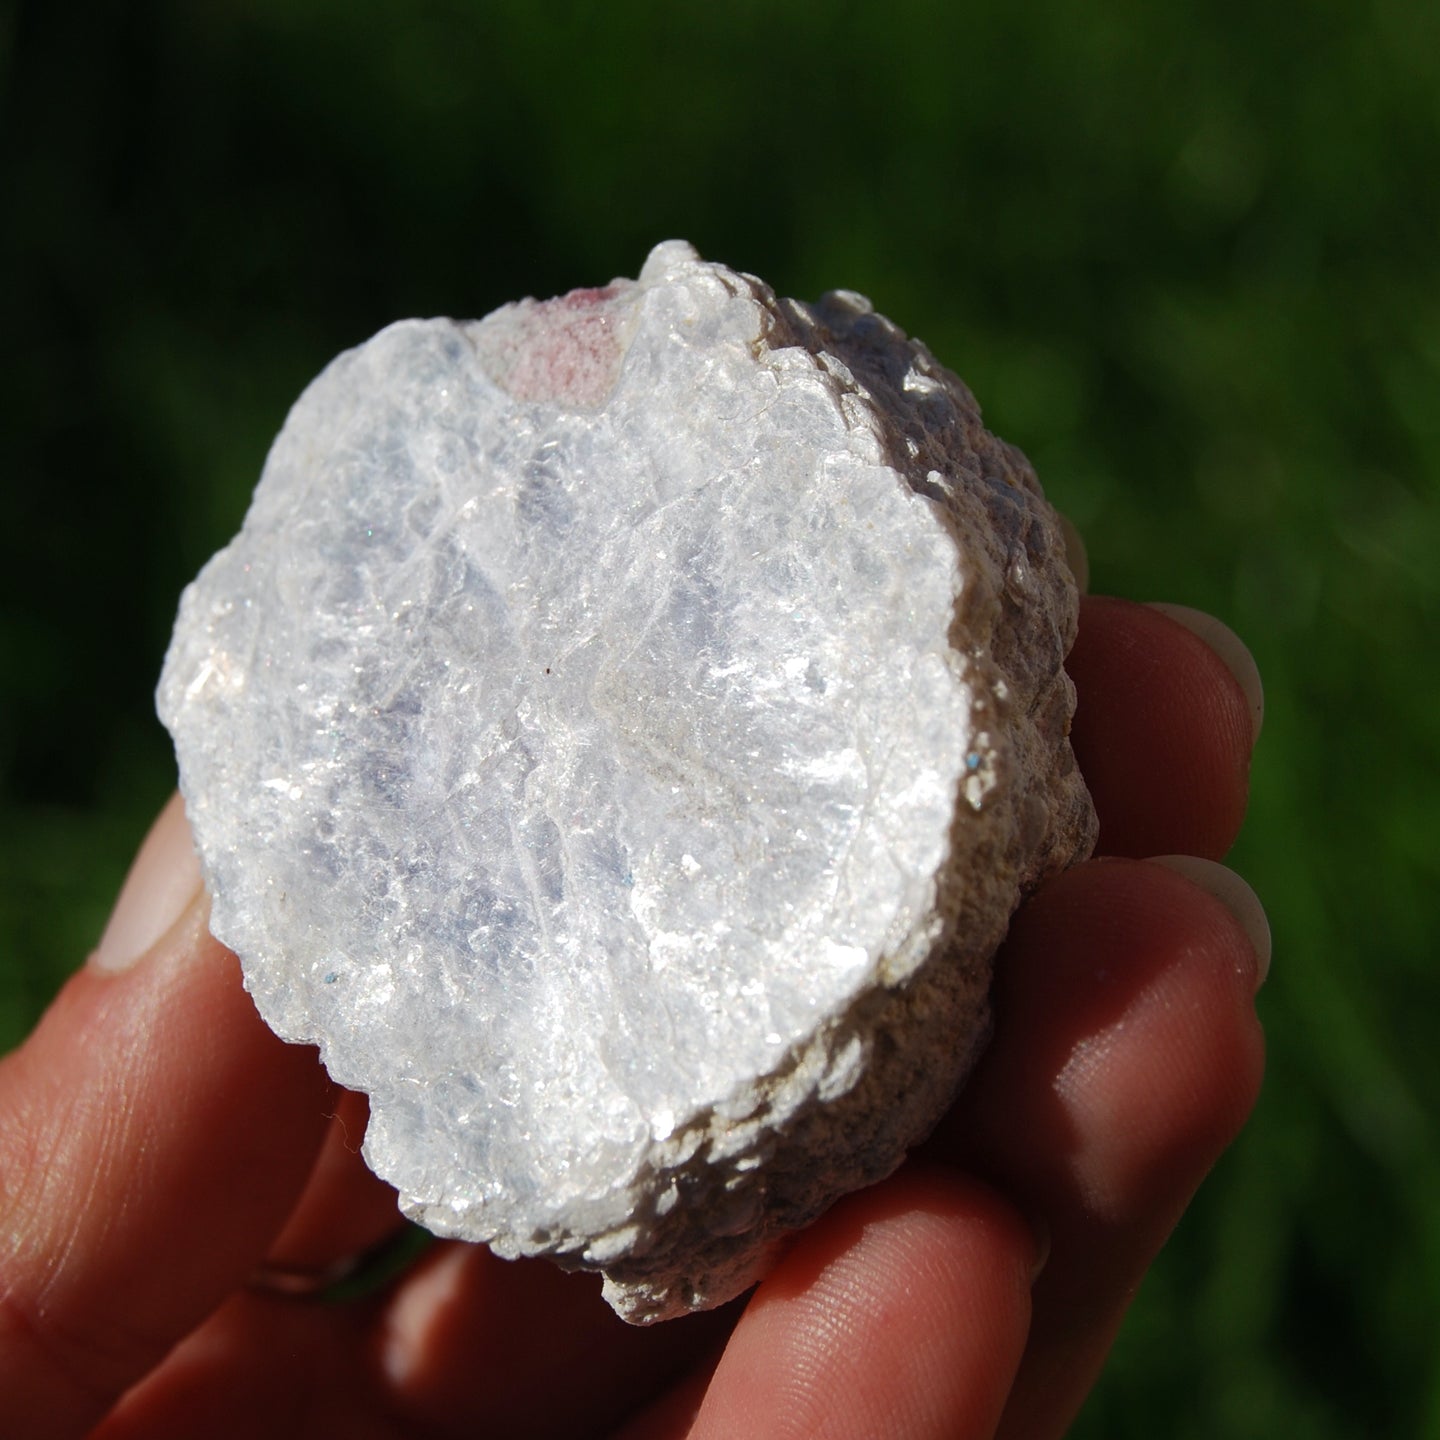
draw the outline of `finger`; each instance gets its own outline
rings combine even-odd
[[[1253,1005],[1258,957],[1245,928],[1223,904],[1178,874],[1157,864],[1115,860],[1091,862],[1064,873],[1041,890],[1018,916],[996,972],[996,1039],[949,1120],[926,1147],[927,1155],[972,1169],[1013,1199],[1050,1234],[1051,1253],[1037,1286],[1031,1336],[1001,1433],[1036,1440],[1061,1435],[1091,1385],[1135,1288],[1203,1176],[1237,1132],[1255,1101],[1263,1064],[1263,1041]]]
[[[364,1307],[331,1306],[242,1291],[235,1294],[112,1408],[88,1440],[254,1440],[258,1436],[281,1440],[304,1435],[343,1436],[345,1440],[411,1440],[413,1432],[398,1425],[379,1402],[362,1369]]]
[[[394,1188],[379,1179],[366,1164],[360,1151],[368,1116],[368,1098],[355,1092],[341,1091],[311,1178],[286,1227],[269,1250],[261,1273],[264,1280],[282,1290],[291,1289],[297,1293],[323,1286],[324,1280],[405,1226]]]
[[[645,1329],[625,1324],[603,1303],[598,1276],[563,1273],[546,1260],[503,1261],[481,1246],[453,1244],[438,1248],[398,1289],[380,1326],[377,1363],[387,1402],[400,1414],[444,1434],[471,1435],[483,1424],[495,1434],[566,1437],[604,1434],[670,1384],[701,1355],[713,1350],[733,1323],[739,1305]]]
[[[797,1240],[772,1275],[761,1284],[720,1361],[689,1440],[725,1440],[738,1435],[865,1440],[884,1435],[889,1440],[955,1440],[992,1435],[1023,1349],[1030,1312],[1030,1276],[1036,1260],[1035,1239],[1013,1210],[990,1190],[957,1176],[908,1168],[886,1183],[845,1199]]]
[[[1156,608],[1113,599],[1086,597],[1082,602],[1079,633],[1066,665],[1079,693],[1071,740],[1100,818],[1099,853],[1139,857],[1161,853],[1188,853],[1218,859],[1231,847],[1243,819],[1259,705],[1258,674],[1240,642],[1218,622],[1210,621],[1208,644],[1193,628]],[[1214,646],[1217,642],[1234,656],[1234,671]]]
[[[712,1354],[701,1357],[689,1367],[683,1377],[652,1402],[631,1416],[622,1428],[614,1434],[613,1440],[678,1440],[682,1437],[690,1437],[722,1353],[718,1350]]]
[[[312,1050],[283,1045],[265,1027],[242,989],[237,963],[208,933],[205,897],[198,890],[177,919],[174,867],[194,866],[182,816],[173,804],[163,813],[135,866],[96,958],[69,982],[29,1040],[0,1065],[0,1390],[6,1398],[6,1422],[17,1434],[78,1435],[243,1280],[281,1225],[304,1183],[324,1131],[330,1088]],[[173,913],[156,918],[163,900]]]

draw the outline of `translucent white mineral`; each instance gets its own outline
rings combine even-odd
[[[476,323],[402,321],[334,361],[302,395],[274,445],[242,531],[186,591],[158,694],[213,901],[213,932],[238,953],[260,1013],[286,1039],[317,1043],[335,1080],[371,1095],[366,1157],[432,1230],[607,1273],[607,1298],[629,1320],[648,1321],[723,1302],[755,1280],[779,1236],[894,1167],[951,1101],[986,1034],[990,959],[1026,886],[1089,851],[1094,816],[1066,740],[1073,693],[1063,668],[1077,601],[1056,521],[1023,457],[987,433],[961,382],[852,293],[799,305],[673,241],[653,251],[638,280],[507,307]]]

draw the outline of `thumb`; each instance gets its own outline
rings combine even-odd
[[[238,963],[207,931],[208,908],[178,796],[164,810],[137,857],[99,950],[61,993],[24,1045],[0,1062],[0,1384],[11,1434],[79,1436],[236,1287],[259,1261],[302,1188],[324,1134],[331,1088],[311,1049],[284,1045],[265,1028],[242,987]]]

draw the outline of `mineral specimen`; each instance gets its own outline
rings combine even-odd
[[[238,953],[259,1012],[283,1038],[317,1043],[335,1080],[371,1095],[367,1159],[433,1231],[605,1272],[610,1304],[637,1323],[722,1303],[756,1279],[779,1236],[895,1166],[950,1102],[986,1035],[990,962],[1020,896],[1043,875],[1089,852],[1094,816],[1066,739],[1074,692],[1062,668],[1077,605],[1057,523],[1023,457],[987,433],[962,383],[852,292],[801,305],[672,241],[653,251],[638,280],[505,307],[478,323],[403,321],[335,360],[301,396],[274,445],[242,531],[186,591],[159,691],[221,939]]]

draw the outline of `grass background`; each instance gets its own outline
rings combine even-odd
[[[837,285],[861,290],[968,379],[994,428],[1027,449],[1052,495],[1087,532],[1096,590],[1196,604],[1221,614],[1251,643],[1266,677],[1268,706],[1250,821],[1232,860],[1268,901],[1277,945],[1263,1006],[1272,1052],[1267,1093],[1249,1131],[1212,1179],[1145,1289],[1077,1436],[1440,1436],[1440,1068],[1434,1059],[1440,803],[1440,507],[1440,9],[1429,0],[979,5],[954,0],[584,3],[332,0],[0,4],[0,1049],[16,1041],[97,934],[133,847],[172,783],[171,758],[149,700],[181,586],[237,527],[269,441],[298,390],[333,354],[401,315],[481,315],[502,301],[634,273],[651,243],[674,234],[803,298]]]

